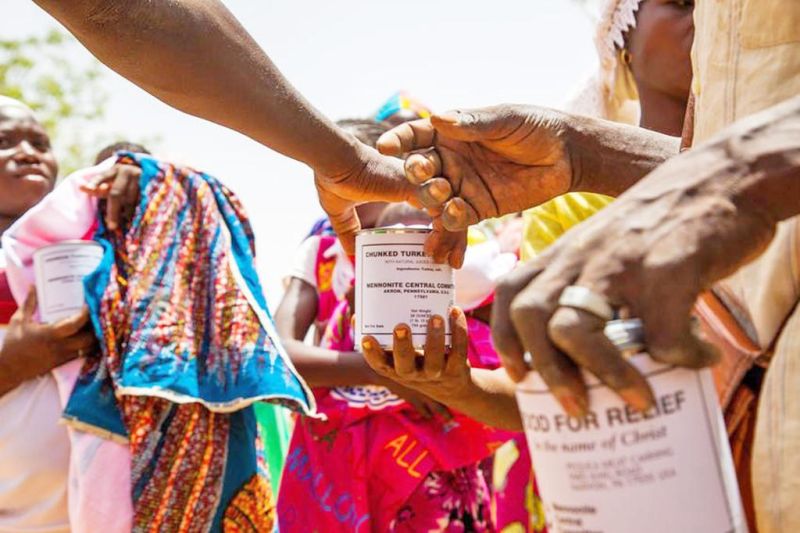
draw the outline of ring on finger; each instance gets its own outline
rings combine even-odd
[[[570,285],[563,290],[559,298],[558,302],[560,306],[569,307],[582,310],[590,313],[606,321],[611,321],[614,317],[614,310],[607,300],[601,295],[591,290],[581,286],[575,285]]]
[[[632,355],[641,352],[645,347],[644,329],[642,320],[638,318],[630,318],[628,319],[612,320],[607,322],[604,329],[605,336],[624,354],[628,354]]]

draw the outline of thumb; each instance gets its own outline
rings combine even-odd
[[[354,206],[353,206],[335,214],[329,213],[329,217],[331,224],[341,243],[347,255],[350,256],[355,256],[355,238],[357,233],[361,228],[361,224]]]
[[[22,312],[22,318],[26,321],[31,320],[36,310],[37,306],[37,296],[35,287],[31,287],[21,308]]]
[[[664,363],[693,368],[701,368],[715,364],[720,359],[720,352],[716,347],[704,340],[698,324],[692,318],[688,310],[678,313],[671,314],[668,320],[662,319],[666,313],[661,314],[660,320],[642,313],[645,326],[645,337],[649,354],[655,359]]]

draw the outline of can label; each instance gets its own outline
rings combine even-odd
[[[699,371],[659,364],[644,353],[629,359],[648,379],[656,398],[656,405],[645,413],[636,412],[593,376],[584,373],[589,392],[590,412],[583,418],[568,417],[538,375],[532,372],[518,387],[518,402],[544,507],[548,531],[555,533],[590,531],[594,533],[671,533],[677,531],[694,531],[708,533],[747,532],[727,436],[710,371],[706,369]]]
[[[430,230],[413,230],[394,228],[385,228],[360,232],[356,239],[356,346],[360,347],[362,337],[369,335],[374,337],[383,347],[391,349],[394,326],[403,322],[411,328],[414,347],[420,348],[424,347],[428,322],[432,315],[437,314],[445,318],[446,330],[446,345],[450,345],[451,336],[447,314],[454,301],[454,283],[452,267],[438,264],[424,254],[423,247]]]
[[[104,250],[99,244],[89,241],[60,243],[47,246],[36,251],[33,257],[39,316],[41,323],[52,323],[78,313],[85,303],[84,295],[83,278],[95,270],[101,262]]]

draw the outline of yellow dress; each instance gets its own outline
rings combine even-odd
[[[529,209],[523,213],[524,222],[523,237],[520,254],[521,261],[526,261],[540,253],[573,226],[592,216],[610,203],[614,198],[602,195],[586,193],[569,193],[553,199],[539,206]]]

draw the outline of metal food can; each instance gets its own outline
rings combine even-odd
[[[451,342],[451,334],[447,315],[454,302],[454,282],[453,271],[450,266],[436,263],[424,253],[424,242],[432,230],[428,228],[410,227],[390,227],[363,230],[356,236],[356,282],[355,289],[356,326],[355,345],[360,348],[363,336],[372,336],[385,348],[392,349],[394,327],[402,322],[411,328],[413,345],[420,350],[424,347],[428,322],[431,316],[435,314],[444,317],[446,330],[445,340],[448,347]]]
[[[582,417],[571,417],[565,413],[538,373],[532,371],[517,388],[517,398],[549,532],[588,531],[623,533],[669,533],[676,531],[746,533],[747,528],[725,426],[710,369],[696,370],[661,364],[642,352],[628,359],[650,383],[656,402],[646,413],[634,410],[594,376],[584,372],[590,402],[589,411]]]
[[[85,302],[83,280],[85,276],[97,269],[103,257],[104,249],[100,244],[92,241],[70,240],[42,247],[34,252],[33,260],[39,317],[42,323],[52,323],[72,315],[80,311]]]

